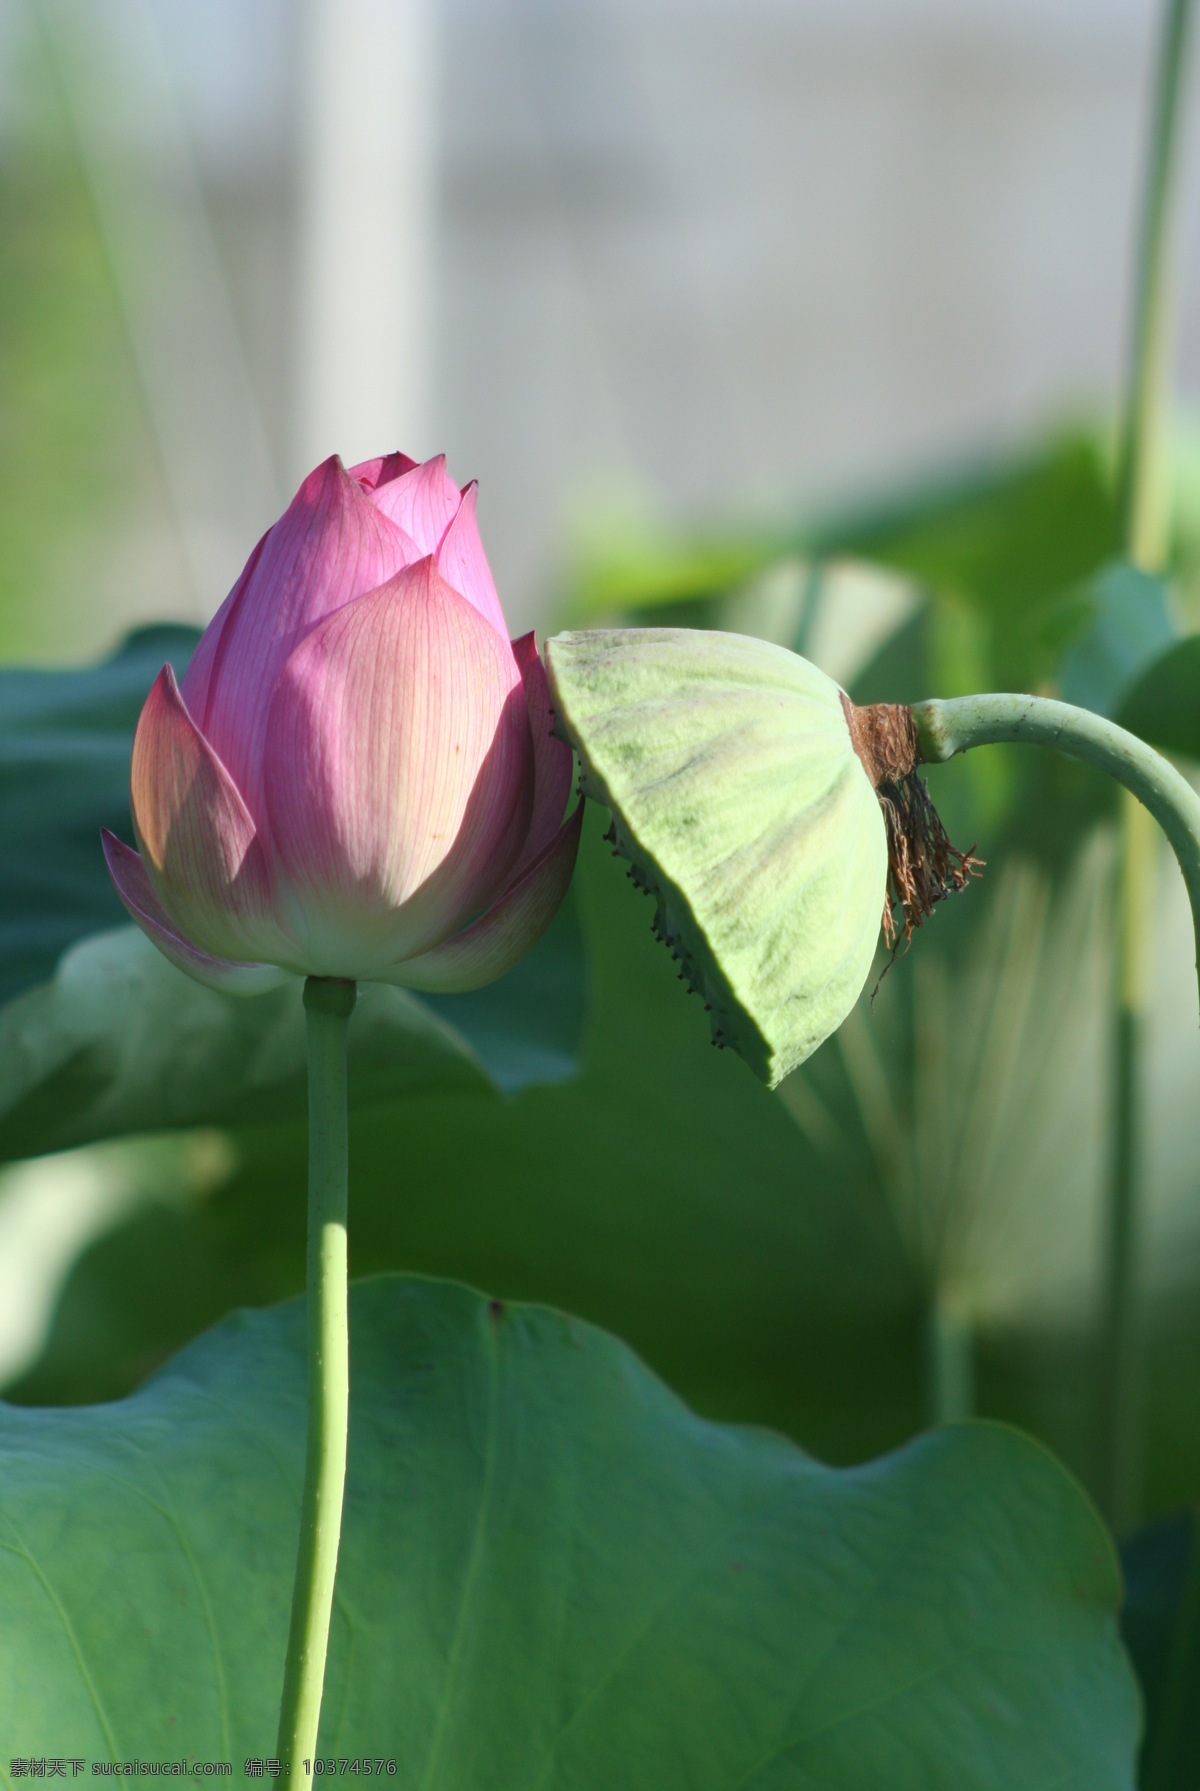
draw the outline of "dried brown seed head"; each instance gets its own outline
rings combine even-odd
[[[855,706],[843,692],[842,703],[853,745],[876,792],[886,824],[888,847],[888,875],[882,924],[885,942],[897,950],[901,941],[894,910],[898,905],[903,913],[903,945],[908,946],[914,929],[923,925],[938,903],[982,873],[984,861],[976,857],[974,844],[965,853],[952,845],[918,770],[920,755],[915,720],[906,705],[887,704]]]

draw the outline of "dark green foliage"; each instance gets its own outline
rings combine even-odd
[[[1122,1633],[1136,1668],[1145,1703],[1145,1735],[1139,1779],[1140,1791],[1191,1791],[1200,1784],[1200,1526],[1193,1508],[1151,1524],[1124,1539],[1120,1551],[1127,1592],[1122,1615]]]
[[[1162,750],[1191,759],[1200,759],[1200,635],[1190,635],[1175,643],[1148,665],[1124,698],[1117,717],[1120,723]]]
[[[127,919],[106,871],[98,841],[101,825],[131,843],[129,765],[136,722],[149,688],[167,661],[182,675],[199,635],[194,629],[157,626],[133,633],[113,657],[94,667],[61,672],[0,668],[0,963],[0,1003],[49,978],[63,952],[78,939]]]

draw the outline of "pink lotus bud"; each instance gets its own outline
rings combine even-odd
[[[307,478],[284,516],[266,533],[196,649],[181,689],[166,666],[143,707],[134,742],[131,779],[133,818],[140,854],[104,832],[108,869],[131,916],[170,959],[203,983],[251,992],[292,973],[389,982],[437,992],[471,989],[502,975],[537,940],[557,910],[574,869],[583,803],[564,821],[572,774],[572,751],[552,737],[548,687],[532,634],[511,643],[476,525],[474,484],[459,492],[438,458],[419,465],[397,454],[347,470],[333,456]]]

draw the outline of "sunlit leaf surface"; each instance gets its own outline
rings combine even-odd
[[[772,1435],[717,1427],[695,1418],[617,1341],[555,1311],[493,1303],[458,1286],[386,1278],[357,1287],[351,1304],[353,1405],[348,1493],[321,1737],[323,1755],[395,1755],[401,1785],[634,1788],[839,1787],[839,1791],[968,1791],[1036,1784],[1128,1791],[1138,1719],[1132,1680],[1116,1642],[1117,1573],[1109,1545],[1083,1494],[1043,1450],[1009,1431],[978,1426],[937,1433],[862,1471],[828,1471]],[[100,1760],[192,1754],[235,1761],[272,1752],[297,1518],[304,1424],[304,1318],[298,1304],[228,1320],[125,1404],[70,1413],[0,1413],[0,1727],[7,1751]]]

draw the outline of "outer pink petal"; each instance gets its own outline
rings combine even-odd
[[[258,541],[236,583],[204,632],[193,653],[185,674],[182,689],[190,709],[203,719],[210,705],[210,693],[214,671],[223,654],[221,646],[225,630],[232,618],[240,615],[244,597],[255,578],[257,569],[273,530],[268,530]]]
[[[257,824],[262,825],[261,766],[267,707],[280,671],[294,648],[322,619],[363,593],[377,587],[420,556],[413,540],[381,511],[335,455],[309,475],[286,512],[261,541],[239,581],[200,641],[183,682],[183,695],[192,716],[230,772]]]
[[[378,486],[368,494],[375,506],[417,544],[418,556],[435,553],[460,504],[460,492],[445,471],[445,455],[440,455]]]
[[[373,491],[379,486],[387,483],[414,469],[419,464],[408,456],[397,451],[350,467],[350,476],[357,480],[366,490]]]
[[[430,557],[324,622],[289,659],[272,702],[267,740],[266,793],[288,924],[307,966],[318,973],[371,978],[379,967],[437,944],[485,907],[510,869],[527,831],[532,797],[532,746],[521,680],[509,645],[440,578]]]
[[[101,829],[102,845],[112,880],[127,911],[148,938],[171,962],[199,982],[226,993],[249,995],[261,993],[286,981],[288,973],[276,965],[228,960],[197,949],[174,928],[153,890],[142,857],[105,829]]]
[[[477,608],[504,638],[508,639],[508,630],[479,534],[476,516],[477,485],[473,481],[463,493],[455,514],[437,549],[438,568],[443,578]]]
[[[534,747],[535,783],[532,815],[526,840],[509,880],[514,882],[556,836],[562,824],[571,789],[574,758],[570,746],[552,734],[553,714],[547,677],[532,632],[512,643],[512,650],[522,677]]]
[[[283,944],[274,925],[269,873],[252,818],[225,766],[190,718],[168,664],[154,684],[141,713],[134,742],[131,772],[131,794],[134,825],[152,887],[174,927],[198,948],[222,958],[275,958]]]
[[[516,883],[479,919],[438,946],[392,967],[380,980],[393,981],[411,988],[433,992],[465,992],[493,981],[515,965],[544,933],[566,894],[575,865],[585,804],[581,800],[570,818]]]

